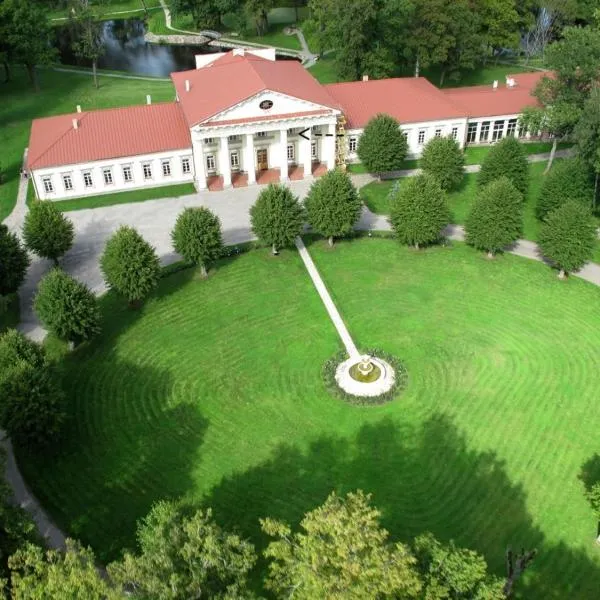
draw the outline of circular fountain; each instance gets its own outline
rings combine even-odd
[[[383,359],[366,354],[362,356],[352,356],[337,367],[335,375],[335,379],[339,387],[348,394],[359,397],[377,397],[391,390],[395,382],[395,372],[391,365]]]

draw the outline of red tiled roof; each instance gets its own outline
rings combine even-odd
[[[273,61],[251,54],[243,55],[228,53],[212,63],[199,69],[172,73],[171,78],[175,86],[185,116],[190,127],[202,122],[227,109],[265,90],[273,91],[335,109],[339,108],[336,102],[322,85],[315,80],[298,61]],[[185,92],[185,79],[190,81],[190,92]]]
[[[341,106],[347,120],[347,128],[363,128],[372,117],[379,113],[389,114],[402,123],[410,123],[449,118],[461,118],[465,116],[440,90],[424,78],[394,78],[388,79],[331,84],[324,86],[333,97]]]
[[[270,121],[282,119],[298,118],[299,117],[324,115],[332,113],[326,109],[319,109],[317,110],[306,111],[300,112],[290,113],[269,115],[243,118],[226,120],[210,121],[209,124],[217,126],[220,125],[230,125],[234,124],[255,122]]]
[[[537,106],[538,102],[532,95],[533,90],[540,79],[544,76],[551,76],[550,72],[536,72],[534,73],[524,73],[512,76],[516,83],[515,87],[509,87],[503,82],[499,82],[498,88],[493,89],[492,85],[455,88],[449,88],[441,91],[461,109],[467,117],[483,117],[501,115],[519,114],[526,106]]]
[[[30,137],[27,165],[30,169],[81,163],[113,158],[155,153],[170,150],[191,148],[191,143],[189,130],[178,103],[172,102],[67,114],[33,120]],[[78,128],[74,129],[72,121],[78,119]]]

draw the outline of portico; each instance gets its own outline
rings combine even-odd
[[[275,181],[286,182],[291,178],[298,179],[312,176],[315,169],[322,165],[327,169],[335,168],[335,114],[317,118],[274,120],[239,126],[196,127],[192,131],[192,138],[196,183],[199,189],[207,189],[215,179],[219,179],[219,188]]]

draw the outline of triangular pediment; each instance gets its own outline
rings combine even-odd
[[[202,125],[217,125],[221,122],[238,121],[248,120],[255,121],[263,117],[271,119],[281,116],[306,113],[314,113],[318,111],[340,112],[331,107],[304,100],[274,91],[265,90],[221,112],[206,120]]]

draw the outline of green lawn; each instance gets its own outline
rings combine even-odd
[[[135,13],[143,14],[144,4],[149,11],[161,6],[159,0],[134,0],[106,0],[103,10],[105,14],[105,18],[109,19],[115,17],[114,13],[121,13],[127,11],[134,13],[132,16],[137,16]],[[49,16],[50,19],[67,19],[69,14],[67,7],[50,11]],[[93,5],[98,3],[91,0],[89,4]],[[129,15],[122,15],[125,17]]]
[[[33,118],[65,113],[74,111],[77,104],[81,105],[83,110],[144,103],[146,94],[151,94],[154,102],[172,101],[174,92],[171,82],[134,81],[100,76],[100,88],[96,91],[90,76],[72,73],[56,72],[49,70],[40,70],[39,75],[41,90],[38,94],[33,92],[24,70],[19,67],[13,67],[13,81],[7,84],[0,84],[0,142],[3,151],[1,159],[2,167],[7,172],[7,180],[0,188],[0,221],[11,212],[16,200],[20,168],[23,152],[28,143],[31,122]]]
[[[98,340],[77,350],[63,364],[70,419],[56,451],[34,455],[19,447],[17,458],[29,483],[60,525],[96,549],[103,560],[116,556],[123,545],[134,543],[134,524],[158,498],[179,497],[213,506],[218,521],[263,545],[257,519],[269,515],[297,523],[304,512],[322,502],[333,488],[341,492],[358,488],[370,491],[393,538],[406,540],[427,529],[484,553],[493,570],[503,575],[505,546],[538,548],[540,555],[519,585],[519,599],[595,599],[600,581],[600,558],[594,542],[596,522],[583,497],[578,471],[597,451],[597,357],[600,352],[600,290],[575,278],[563,284],[547,266],[508,255],[491,262],[462,244],[416,252],[387,239],[360,239],[328,249],[323,242],[310,243],[310,250],[359,348],[379,347],[401,358],[409,370],[408,386],[400,399],[380,407],[356,408],[328,395],[320,375],[322,365],[341,345],[297,254],[290,250],[273,259],[265,248],[223,261],[205,282],[189,269],[163,279],[155,296],[137,313],[110,294],[101,300],[105,329]]]
[[[55,204],[62,212],[66,212],[87,209],[110,206],[119,204],[143,202],[149,200],[165,198],[171,198],[195,193],[195,189],[193,183],[184,183],[153,188],[139,189],[121,193],[107,194],[56,201]]]
[[[333,57],[329,56],[318,59],[316,63],[307,70],[322,84],[335,83],[341,81],[337,74],[335,66],[335,61]]]

